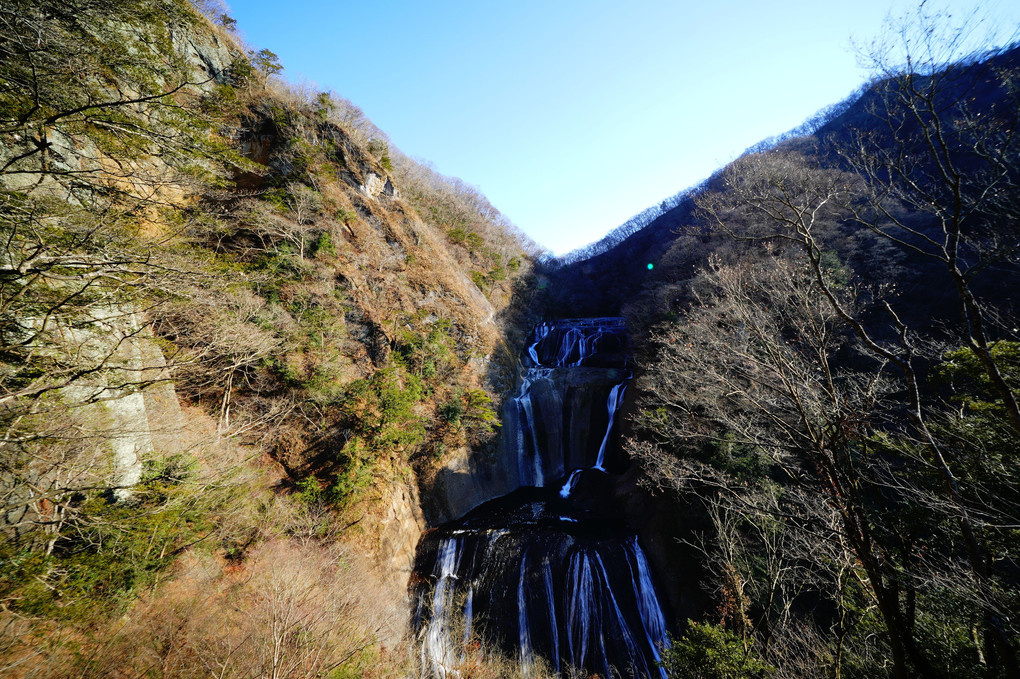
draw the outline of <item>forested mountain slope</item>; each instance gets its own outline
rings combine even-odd
[[[698,186],[680,193],[647,211],[599,242],[566,256],[562,267],[554,259],[544,273],[557,282],[550,298],[553,308],[584,308],[586,313],[616,313],[645,293],[689,278],[694,267],[714,250],[719,228],[704,210],[698,210],[698,196],[727,192],[724,173],[736,174],[736,168],[723,169]],[[768,152],[796,154],[818,167],[858,171],[867,159],[849,157],[861,152],[861,142],[867,142],[871,152],[902,150],[912,136],[924,137],[907,111],[896,108],[901,105],[893,71],[876,66],[876,81],[847,99],[823,111],[792,132],[763,142],[755,152],[744,156],[736,165]],[[927,69],[947,66],[941,63],[915,64],[917,98],[923,98],[930,87],[932,112],[916,114],[961,121],[962,126],[1005,125],[1005,129],[987,130],[988,134],[1012,142],[1010,121],[1015,114],[1015,85],[1010,74],[1020,66],[1020,50],[1006,48],[984,58],[974,57],[939,74],[932,82],[924,75]],[[1008,149],[1002,149],[1003,157],[990,162],[1000,168],[984,166],[978,157],[963,158],[961,148],[978,140],[958,138],[939,141],[954,148],[959,156],[955,171],[979,190],[984,182],[994,184],[1001,201],[1010,187],[1008,176],[992,181],[986,175],[1009,166]],[[908,252],[884,251],[873,256],[867,251],[866,225],[845,219],[844,230],[848,237],[858,241],[859,267],[869,262],[888,267],[890,257],[917,269],[931,266]],[[901,158],[903,170],[931,172],[936,168],[924,168],[923,150],[911,148],[911,157]],[[925,279],[921,287],[926,291],[910,303],[927,303],[931,296],[925,286],[933,281],[922,275],[909,277]],[[644,310],[652,320],[669,311],[661,307]],[[926,228],[940,228],[929,218]],[[990,122],[987,116],[994,111],[998,119]],[[872,162],[893,162],[875,157]],[[943,153],[932,148],[931,154]]]
[[[547,271],[550,307],[622,312],[639,335],[637,394],[629,407],[630,453],[668,504],[673,542],[657,555],[659,572],[668,573],[672,564],[699,562],[700,576],[685,575],[708,599],[666,660],[677,676],[774,676],[1015,677],[1020,645],[1020,463],[1020,340],[1016,290],[1020,280],[1020,49],[1005,49],[955,64],[940,62],[939,26],[927,23],[906,46],[913,57],[904,68],[878,69],[876,82],[809,135],[785,139],[739,158],[643,230],[594,257]]]
[[[512,292],[528,278],[534,247],[473,188],[404,157],[352,104],[328,93],[299,91],[277,78],[281,66],[272,51],[248,49],[231,31],[234,22],[209,2],[208,17],[183,0],[15,0],[0,7],[0,309],[0,673],[21,676],[348,676],[402,672],[406,657],[392,652],[406,624],[406,581],[417,538],[430,519],[448,512],[447,497],[432,485],[447,466],[461,470],[495,446],[494,401],[512,376],[502,338],[514,335]]]

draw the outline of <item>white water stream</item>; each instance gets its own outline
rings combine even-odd
[[[561,676],[579,669],[588,674],[665,677],[657,662],[667,639],[667,623],[655,589],[648,561],[636,538],[607,506],[596,516],[574,497],[588,472],[611,481],[624,464],[614,445],[615,425],[630,377],[625,363],[623,329],[619,319],[590,319],[541,324],[525,353],[529,363],[509,407],[514,431],[507,431],[508,460],[516,464],[522,489],[478,508],[463,519],[426,536],[418,552],[423,582],[416,591],[416,629],[420,643],[421,672],[428,677],[457,676],[471,643],[493,644],[518,660],[525,674],[531,674],[539,661]],[[577,403],[604,404],[605,412],[592,414],[572,412]],[[611,496],[594,503],[611,505]],[[589,448],[575,451],[579,441]]]

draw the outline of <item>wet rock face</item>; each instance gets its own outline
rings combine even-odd
[[[626,339],[620,319],[583,319],[539,325],[524,358],[526,367],[517,396],[509,400],[504,411],[504,454],[509,492],[426,534],[419,543],[411,587],[414,615],[411,625],[418,639],[422,676],[453,676],[472,644],[497,648],[518,661],[526,672],[540,657],[557,673],[568,675],[576,670],[607,676],[663,676],[656,664],[662,646],[667,643],[666,618],[636,533],[648,508],[616,443],[615,421],[631,374],[627,370]]]
[[[617,368],[541,368],[531,368],[523,378],[519,393],[504,405],[504,447],[509,464],[516,467],[516,485],[543,485],[574,470],[595,466],[601,450],[604,458],[601,467],[620,470],[625,464],[607,438],[611,413],[615,412],[616,401],[622,398],[624,390],[615,388],[627,381],[627,373]],[[613,410],[607,405],[614,400]]]
[[[454,461],[439,473],[427,514],[442,521],[459,517],[484,502],[524,486],[548,485],[575,470],[594,466],[601,449],[605,458],[602,466],[609,471],[620,472],[627,465],[614,444],[616,432],[607,435],[610,425],[609,401],[622,402],[628,378],[626,348],[628,343],[620,319],[584,319],[543,324],[537,327],[531,345],[522,357],[524,372],[515,394],[504,402],[500,460],[493,462],[475,459],[466,454],[455,456]]]

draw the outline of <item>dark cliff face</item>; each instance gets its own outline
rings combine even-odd
[[[628,302],[638,296],[644,288],[660,278],[657,268],[661,266],[666,253],[682,230],[691,229],[694,208],[693,200],[687,197],[676,207],[660,216],[607,251],[564,266],[555,265],[540,267],[539,271],[548,281],[544,298],[552,316],[568,314],[580,314],[592,316],[619,314]]]

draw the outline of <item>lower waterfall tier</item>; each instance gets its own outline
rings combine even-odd
[[[443,677],[455,672],[471,645],[479,640],[485,648],[500,648],[528,670],[539,657],[556,673],[565,673],[571,668],[605,676],[664,676],[657,664],[660,649],[667,641],[665,618],[656,595],[646,557],[620,517],[611,515],[605,506],[586,506],[561,496],[556,488],[524,488],[477,508],[467,516],[427,534],[420,542],[412,588],[415,609],[414,627],[421,644],[422,669],[425,675]]]

